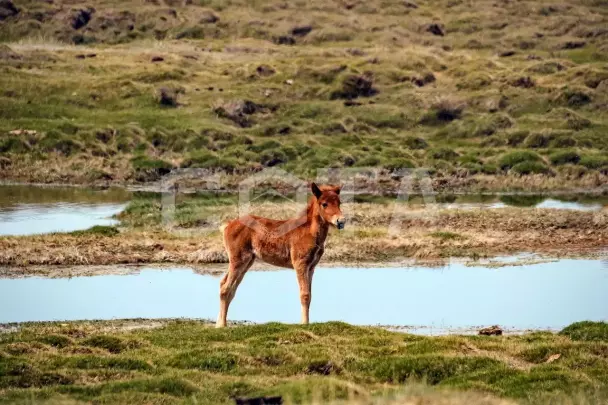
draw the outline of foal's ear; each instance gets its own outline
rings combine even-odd
[[[334,192],[338,195],[340,194],[341,188],[340,186],[335,186],[334,188]]]
[[[311,184],[311,188],[313,195],[315,195],[316,198],[320,198],[320,197],[322,194],[322,192],[318,186],[314,182]]]

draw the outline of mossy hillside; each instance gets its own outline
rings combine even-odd
[[[234,176],[275,165],[312,179],[318,167],[380,166],[389,173],[399,167],[432,167],[434,176],[505,175],[496,169],[502,157],[516,147],[537,152],[550,169],[543,174],[570,177],[596,175],[606,171],[606,85],[605,36],[599,34],[606,20],[605,9],[594,3],[565,2],[558,7],[532,1],[518,6],[481,1],[473,9],[464,2],[431,1],[412,8],[394,0],[347,6],[317,2],[295,3],[284,7],[267,0],[243,8],[241,2],[183,2],[132,4],[126,0],[97,2],[85,26],[73,28],[74,17],[91,6],[85,3],[56,3],[20,2],[18,14],[5,18],[1,30],[6,43],[1,50],[0,145],[3,178],[45,181],[92,182],[141,182],[157,180],[169,170],[191,167],[221,169]],[[564,148],[580,154],[584,172],[558,170],[549,157]],[[435,152],[445,150],[478,158],[476,162],[447,159]],[[74,37],[85,38],[86,45],[72,45]],[[516,176],[525,175],[526,170],[511,173]]]

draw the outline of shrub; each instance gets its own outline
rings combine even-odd
[[[22,140],[17,138],[12,137],[7,139],[0,141],[0,153],[24,153],[30,150],[30,146],[26,142]]]
[[[142,155],[134,157],[131,161],[132,166],[135,172],[135,177],[137,181],[154,181],[160,179],[161,176],[168,174],[172,170],[173,166],[172,164],[160,159],[152,159]]]
[[[283,163],[287,162],[289,159],[285,152],[279,149],[269,149],[271,150],[266,150],[261,153],[259,162],[263,165],[267,167],[271,167]]]
[[[524,131],[518,131],[512,132],[507,135],[507,144],[510,146],[517,146],[521,144],[528,136],[529,135],[529,131],[528,131],[522,130]]]
[[[381,161],[379,157],[373,156],[368,156],[356,162],[356,166],[362,167],[369,166],[375,166],[379,165]]]
[[[338,66],[327,67],[319,68],[314,68],[306,66],[299,69],[297,75],[301,78],[305,80],[311,80],[326,84],[330,84],[334,82],[338,75],[347,69],[347,65],[340,65]]]
[[[369,108],[360,107],[357,118],[358,122],[374,128],[392,128],[399,129],[407,127],[410,123],[407,116],[399,109],[392,107],[370,106]],[[357,128],[355,124],[352,131],[356,132]]]
[[[430,236],[438,239],[445,240],[456,240],[465,238],[461,235],[457,233],[446,231],[435,231],[437,232],[432,232],[428,234]]]
[[[421,124],[434,125],[452,121],[461,118],[463,112],[466,107],[466,103],[459,99],[452,97],[443,97],[433,104],[429,113],[425,114],[421,120]]]
[[[588,173],[588,169],[583,166],[579,165],[569,164],[564,165],[559,167],[559,172],[569,178],[579,178]]]
[[[72,42],[76,45],[88,45],[96,43],[98,41],[96,37],[91,35],[76,34],[71,37]]]
[[[429,147],[428,143],[425,139],[418,137],[407,137],[404,141],[405,145],[410,149],[418,150],[419,149],[425,149]]]
[[[106,335],[96,335],[98,336],[93,336],[83,341],[83,345],[105,349],[111,353],[119,353],[125,350],[126,346],[123,341],[119,338],[114,336]]]
[[[498,129],[504,129],[509,128],[513,126],[513,120],[508,115],[504,114],[494,114],[496,115],[492,115],[491,122],[494,127]]]
[[[586,86],[593,89],[597,88],[602,81],[608,80],[608,71],[598,71],[592,70],[586,72],[584,78],[584,82]]]
[[[65,336],[61,335],[54,335],[50,334],[52,335],[47,335],[40,338],[39,341],[48,345],[59,348],[63,348],[69,346],[73,343],[71,339]]]
[[[168,173],[173,166],[169,163],[163,160],[159,159],[152,159],[145,156],[138,156],[131,159],[132,166],[136,169],[142,169],[146,170],[148,169],[159,170]]]
[[[486,147],[499,147],[504,146],[505,142],[506,141],[502,138],[494,135],[495,136],[490,136],[486,138],[482,141],[481,146]]]
[[[577,142],[573,137],[569,136],[560,136],[556,138],[551,142],[551,146],[557,148],[563,148],[572,147],[578,144],[577,143]]]
[[[195,27],[190,27],[186,28],[181,31],[176,35],[176,39],[182,39],[186,38],[193,39],[203,39],[205,36],[203,28],[198,26],[193,26]]]
[[[227,372],[237,367],[237,357],[231,354],[222,352],[209,353],[203,350],[196,350],[184,352],[176,356],[170,361],[170,365],[173,367],[185,369],[195,369],[213,372]]]
[[[592,125],[591,121],[577,114],[572,114],[571,116],[567,118],[566,123],[566,127],[570,129],[578,131],[589,127]]]
[[[405,158],[395,158],[390,160],[385,164],[382,166],[391,171],[395,170],[409,168],[413,168],[417,166],[410,160]]]
[[[522,76],[515,79],[511,80],[510,84],[514,87],[530,88],[535,86],[535,81],[529,76]]]
[[[566,336],[575,341],[600,341],[604,342],[608,340],[608,323],[604,322],[598,322],[584,321],[571,324],[558,333],[561,335]]]
[[[195,152],[189,155],[180,165],[180,167],[185,168],[206,168],[211,166],[211,164],[217,160],[217,156],[215,154],[205,151],[201,151],[199,152]]]
[[[175,88],[163,87],[158,90],[158,101],[161,106],[168,107],[175,107],[179,106],[178,97],[185,92],[183,88]]]
[[[324,375],[339,374],[342,372],[341,368],[331,361],[324,359],[317,359],[311,361],[307,366],[305,372],[308,374],[315,374]]]
[[[69,234],[76,236],[89,235],[97,235],[109,237],[115,236],[119,234],[120,232],[116,227],[112,226],[106,226],[99,225],[91,227],[85,230],[74,231]]]
[[[481,172],[482,168],[482,165],[478,163],[473,163],[467,162],[462,165],[462,167],[468,171],[468,173],[472,175]]]
[[[488,358],[460,357],[451,357],[436,355],[420,355],[418,356],[408,356],[396,359],[378,359],[374,362],[378,364],[374,369],[374,374],[377,379],[388,382],[402,383],[411,379],[424,379],[429,384],[433,385],[451,377],[467,373],[486,370],[495,368],[500,365],[500,361]]]
[[[486,74],[475,73],[467,77],[456,85],[458,89],[478,90],[484,87],[489,86],[492,82],[492,78]]]
[[[493,134],[499,130],[508,128],[512,126],[513,122],[511,118],[507,115],[503,114],[494,114],[487,117],[480,122],[476,123],[476,127],[473,134],[475,136],[488,136]]]
[[[545,200],[545,197],[541,195],[505,195],[500,197],[500,201],[509,206],[520,207],[533,207],[541,203]]]
[[[460,100],[452,98],[443,98],[436,103],[433,107],[435,111],[437,119],[441,121],[451,121],[460,118],[465,108],[465,103]]]
[[[516,173],[521,175],[538,174],[546,174],[550,172],[549,168],[545,164],[541,162],[535,161],[528,161],[526,162],[519,163],[513,166],[511,170]]]
[[[497,173],[498,172],[498,168],[496,165],[492,164],[485,164],[481,166],[481,172],[485,174],[490,174],[492,175]]]
[[[433,159],[448,160],[452,160],[458,157],[459,155],[458,153],[453,150],[449,148],[439,148],[430,151],[430,155]]]
[[[270,106],[259,104],[249,100],[234,100],[226,102],[220,100],[214,104],[213,111],[220,117],[228,119],[232,121],[243,128],[251,127],[254,123],[254,121],[251,116],[256,113],[263,112],[270,112],[276,110],[276,106]]]
[[[575,89],[565,88],[561,95],[562,100],[570,107],[579,107],[589,103],[592,101],[590,94],[587,93],[587,91],[580,89]]]
[[[550,156],[550,160],[553,165],[576,164],[582,159],[579,153],[575,151],[562,151],[553,154]]]
[[[608,166],[608,156],[596,155],[587,155],[580,158],[579,164],[589,169],[598,169],[603,168]]]
[[[261,143],[255,144],[249,146],[248,149],[255,152],[263,152],[261,151],[272,149],[279,148],[283,145],[281,143],[275,140],[269,140]]]
[[[459,162],[464,164],[468,163],[472,163],[479,164],[483,162],[478,158],[478,157],[474,155],[469,154],[467,155],[461,156],[458,160]]]
[[[309,42],[316,44],[320,44],[326,42],[347,42],[352,40],[354,36],[352,32],[348,30],[333,28],[325,28],[318,30],[314,31],[309,37]]]
[[[561,63],[554,61],[548,61],[546,62],[541,62],[528,68],[527,71],[529,72],[543,74],[553,74],[564,70],[568,68]]]
[[[69,156],[78,151],[82,149],[82,145],[71,139],[67,138],[61,133],[54,131],[49,131],[45,136],[40,142],[40,146],[42,150],[49,152],[54,151],[62,154],[65,156]]]
[[[527,162],[537,162],[542,161],[541,157],[537,154],[533,152],[525,151],[515,151],[506,154],[502,156],[499,162],[499,165],[502,170],[507,170],[520,163]]]
[[[375,95],[378,93],[377,89],[373,87],[373,78],[369,75],[348,75],[343,80],[341,88],[332,92],[329,99],[352,99],[360,97],[370,97]]]
[[[151,366],[143,360],[128,358],[89,356],[75,356],[69,358],[68,365],[83,370],[105,369],[122,370],[147,370],[151,369]]]
[[[433,168],[437,171],[439,171],[447,174],[451,174],[455,172],[453,165],[448,162],[444,160],[438,160],[433,163]]]
[[[543,148],[548,146],[551,139],[550,135],[539,133],[533,133],[526,138],[524,145],[529,148]]]

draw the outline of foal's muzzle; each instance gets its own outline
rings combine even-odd
[[[345,224],[345,220],[344,218],[340,218],[336,220],[336,227],[339,231],[340,230],[344,229]]]

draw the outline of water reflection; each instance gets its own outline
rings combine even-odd
[[[86,229],[95,225],[111,225],[118,222],[110,218],[123,210],[130,198],[130,193],[124,190],[113,189],[107,190],[95,190],[78,188],[56,187],[21,186],[0,186],[0,235],[24,235],[57,232],[65,232]]]

